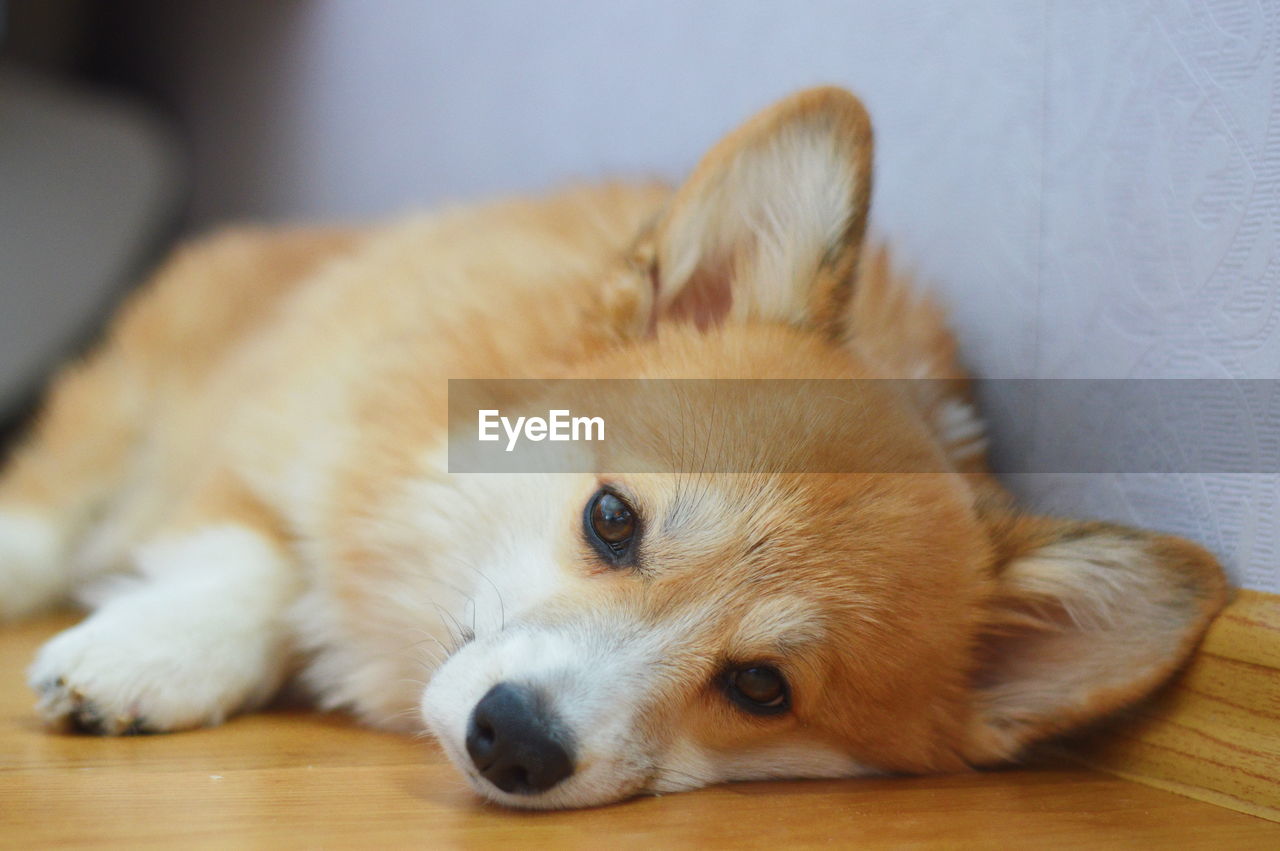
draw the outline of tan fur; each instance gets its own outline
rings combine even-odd
[[[642,581],[603,569],[581,541],[580,510],[597,481],[563,482],[573,502],[550,520],[556,593],[518,618],[555,630],[614,619],[639,636],[682,630],[636,730],[655,767],[607,794],[679,786],[663,772],[663,754],[704,762],[767,746],[791,753],[842,754],[875,771],[936,771],[1014,758],[1028,743],[1078,726],[1142,696],[1180,664],[1224,599],[1224,583],[1213,556],[1177,538],[1019,516],[986,470],[981,446],[966,429],[968,381],[938,307],[892,268],[886,249],[862,250],[870,180],[871,128],[857,99],[838,89],[818,89],[782,102],[718,145],[682,189],[620,184],[569,190],[545,199],[492,203],[364,230],[248,230],[215,235],[183,250],[123,309],[103,347],[56,380],[40,422],[0,483],[0,507],[55,518],[66,557],[90,575],[121,566],[138,543],[230,522],[289,548],[296,582],[310,590],[297,644],[316,655],[311,682],[328,704],[349,706],[373,722],[402,727],[420,695],[408,684],[418,660],[394,655],[416,641],[409,595],[462,569],[445,558],[464,537],[490,534],[485,506],[457,515],[483,482],[453,481],[436,461],[445,441],[447,379],[544,377],[923,378],[901,394],[870,395],[866,412],[839,416],[815,403],[806,417],[762,411],[758,433],[811,468],[876,462],[919,473],[781,474],[763,468],[744,475],[624,476],[614,481],[653,517],[679,517],[645,539],[661,566]],[[710,685],[727,656],[791,665],[794,710],[781,719],[751,718]],[[1086,652],[1100,667],[1070,670],[1080,690],[1049,707],[1056,672]],[[653,433],[676,434],[667,411],[629,413]],[[1125,607],[1149,612],[1152,626],[1120,624]],[[383,672],[336,684],[345,668]],[[770,624],[763,639],[742,632],[749,623]],[[1097,576],[1118,599],[1090,591]]]

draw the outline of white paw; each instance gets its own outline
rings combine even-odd
[[[278,679],[263,674],[279,668],[262,637],[220,633],[218,620],[188,607],[156,608],[157,595],[143,588],[115,600],[85,622],[54,637],[42,648],[28,673],[30,686],[39,694],[38,710],[48,723],[104,735],[171,731],[218,724],[229,714],[268,697]]]
[[[0,622],[18,619],[54,605],[66,595],[68,580],[66,566],[62,563],[60,540],[56,526],[36,513],[0,509]]]

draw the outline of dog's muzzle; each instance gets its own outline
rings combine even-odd
[[[500,790],[512,794],[532,795],[545,792],[574,773],[572,738],[553,710],[546,696],[532,687],[505,682],[493,686],[476,705],[470,717],[466,739],[467,751],[480,774]]]

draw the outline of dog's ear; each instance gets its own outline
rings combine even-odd
[[[985,607],[972,684],[976,708],[965,757],[977,765],[1012,759],[1029,744],[1083,726],[1141,698],[1156,687],[1184,661],[1226,599],[1226,583],[1215,557],[1189,541],[1101,523],[1077,523],[1004,514],[988,519],[998,556],[995,594]]]
[[[700,327],[745,319],[776,321],[838,332],[865,229],[871,185],[872,133],[867,113],[858,99],[840,88],[819,88],[796,94],[751,119],[713,148],[672,200],[653,233],[655,291],[654,320],[695,321]]]

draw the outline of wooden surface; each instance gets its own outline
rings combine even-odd
[[[1280,821],[1280,596],[1242,590],[1225,612],[1216,620],[1186,672],[1152,700],[1129,713],[1129,717],[1075,748],[1087,764],[1145,783]]]
[[[431,743],[358,729],[343,719],[283,711],[233,720],[220,729],[164,736],[104,739],[46,733],[37,724],[21,674],[37,644],[69,621],[64,618],[0,630],[0,845],[17,849],[84,845],[130,847],[464,847],[651,848],[735,846],[787,848],[821,845],[906,848],[1280,848],[1280,825],[1085,769],[1048,765],[1032,769],[948,777],[739,784],[578,812],[533,814],[502,810],[479,803]]]

